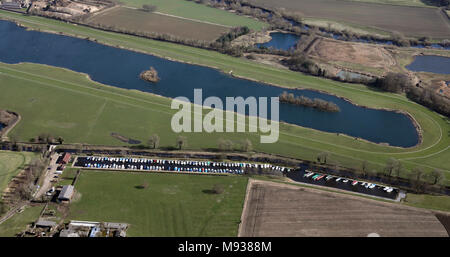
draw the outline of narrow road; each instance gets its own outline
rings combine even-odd
[[[35,199],[37,199],[47,192],[50,189],[52,177],[56,175],[55,170],[56,172],[57,166],[58,166],[56,162],[58,159],[59,155],[57,153],[53,153],[51,157],[50,163],[48,167],[45,172],[46,172],[44,176],[45,176],[43,182],[41,186],[34,196]]]

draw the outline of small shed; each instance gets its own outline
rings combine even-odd
[[[56,222],[47,220],[39,219],[36,223],[35,225],[36,227],[48,229],[50,231],[57,225]]]
[[[65,185],[60,192],[58,198],[59,201],[70,201],[72,198],[74,191],[74,187],[71,185]]]
[[[70,160],[71,156],[71,154],[69,153],[65,153],[62,158],[60,162],[60,164],[68,164]]]

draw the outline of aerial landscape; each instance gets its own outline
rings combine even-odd
[[[450,233],[450,0],[69,0],[0,0],[0,237],[359,237],[448,237]]]

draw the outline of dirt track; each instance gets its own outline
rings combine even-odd
[[[242,223],[239,232],[239,236],[310,236],[351,236],[364,237],[371,233],[376,233],[382,236],[448,236],[446,230],[433,213],[425,210],[346,195],[318,190],[269,182],[250,180],[242,219]]]

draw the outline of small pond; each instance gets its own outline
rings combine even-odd
[[[450,74],[450,58],[448,57],[437,56],[431,55],[420,55],[415,57],[414,61],[410,64],[406,66],[407,69],[412,71],[421,72],[427,72],[439,74]]]
[[[257,45],[259,48],[264,47],[271,48],[279,50],[286,50],[286,51],[294,49],[297,43],[300,39],[300,36],[290,33],[274,32],[269,34],[272,37],[271,41]]]

